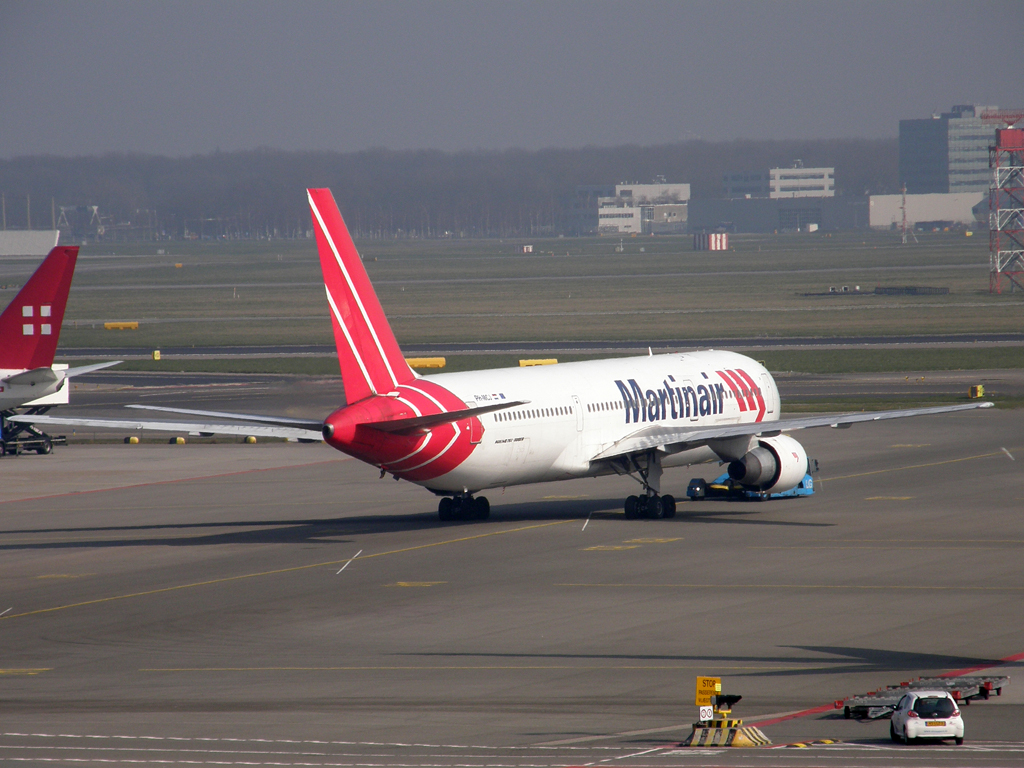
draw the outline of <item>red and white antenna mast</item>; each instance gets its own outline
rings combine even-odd
[[[1001,294],[1004,278],[1008,281],[1010,291],[1024,290],[1024,130],[1012,127],[1024,120],[1024,110],[987,110],[980,115],[983,121],[1001,123],[1007,127],[996,130],[994,143],[989,150],[989,164],[991,175],[989,195],[990,292]]]

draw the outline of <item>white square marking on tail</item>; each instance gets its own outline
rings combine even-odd
[[[30,324],[23,324],[23,335],[30,336],[34,335],[34,325]]]
[[[40,331],[41,335],[51,335],[52,331],[51,330],[51,324],[41,324]]]
[[[28,305],[22,306],[22,313],[23,317],[34,317],[34,308]]]
[[[41,305],[40,308],[40,317],[50,317],[52,312],[51,305]]]

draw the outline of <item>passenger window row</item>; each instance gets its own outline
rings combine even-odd
[[[495,413],[494,418],[495,422],[503,422],[571,415],[573,413],[573,409],[567,405],[562,407],[556,407],[536,409],[529,409]]]

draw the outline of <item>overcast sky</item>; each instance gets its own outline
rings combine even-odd
[[[984,2],[662,2],[571,0],[560,2],[427,2],[269,2],[265,0],[96,1],[0,0],[0,158],[39,153],[70,155],[116,151],[179,155],[261,147],[349,151],[375,147],[455,150],[655,144],[689,139],[895,137],[900,118],[923,117],[959,102],[1024,107],[1024,14],[1020,0]]]

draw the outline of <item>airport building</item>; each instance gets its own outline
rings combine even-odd
[[[984,221],[988,213],[988,191],[941,194],[906,194],[905,200],[907,228],[928,230],[975,225],[980,211]],[[902,226],[904,211],[904,199],[902,195],[871,195],[869,199],[869,218],[871,229],[895,229]]]
[[[577,187],[576,193],[566,207],[565,229],[568,233],[577,235],[600,234],[656,234],[681,233],[687,231],[690,184],[656,183],[646,184],[590,185]]]
[[[756,198],[712,199],[692,200],[689,207],[689,231],[694,232],[717,232],[750,233],[828,231],[867,228],[869,221],[868,197],[864,196],[824,197]]]
[[[899,124],[899,180],[909,194],[962,193],[987,191],[989,184],[988,149],[994,140],[997,124],[981,120],[983,112],[997,110],[996,106],[955,105],[950,112],[934,115],[930,118],[901,120]]]
[[[725,174],[722,179],[726,198],[734,199],[745,198],[762,198],[775,199],[809,197],[835,197],[835,167],[805,168],[798,159],[791,168],[775,168],[759,171]]]
[[[44,256],[58,244],[60,232],[56,230],[6,230],[0,232],[0,257],[13,256]]]

